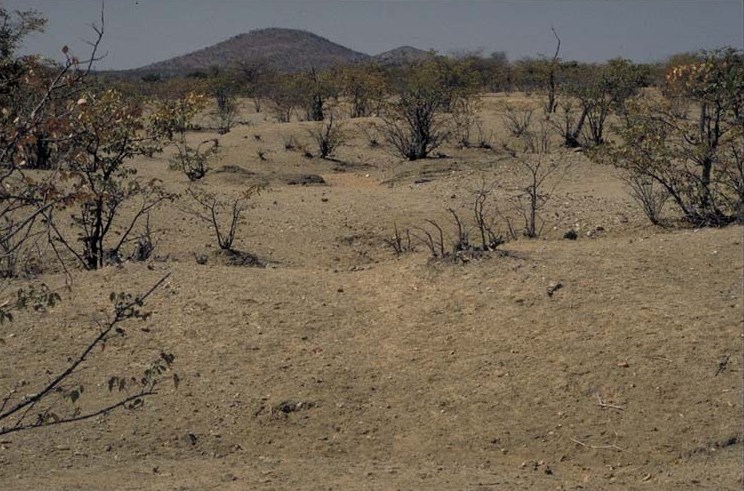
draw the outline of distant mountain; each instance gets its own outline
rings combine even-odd
[[[431,52],[422,50],[409,46],[403,46],[381,53],[371,58],[379,63],[391,65],[400,65],[422,61],[423,61],[433,56]]]
[[[165,75],[180,75],[199,70],[205,70],[213,66],[224,68],[236,63],[264,60],[280,71],[293,72],[308,70],[312,68],[323,69],[339,64],[345,64],[369,60],[369,55],[357,52],[332,42],[315,34],[301,30],[278,28],[266,28],[235,36],[227,40],[193,52],[142,67],[132,71],[138,73],[157,73]]]

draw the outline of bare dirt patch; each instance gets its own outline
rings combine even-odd
[[[223,172],[208,172],[203,185],[212,192],[241,191],[257,176],[268,176],[272,188],[256,198],[235,243],[245,260],[278,263],[270,268],[235,267],[221,254],[198,266],[193,256],[216,249],[207,226],[175,205],[155,213],[157,261],[124,263],[93,272],[73,272],[72,291],[48,314],[20,314],[14,323],[2,325],[3,352],[13,353],[14,365],[0,368],[0,387],[21,379],[35,382],[58,370],[96,331],[95,320],[106,312],[109,291],[143,291],[169,271],[173,275],[145,306],[154,313],[148,321],[129,325],[127,337],[91,358],[82,376],[92,398],[117,366],[136,366],[163,346],[175,355],[180,388],[165,386],[138,411],[120,412],[85,423],[11,435],[0,443],[0,487],[13,490],[52,489],[237,489],[737,489],[741,488],[742,229],[662,229],[648,226],[612,171],[571,153],[572,167],[545,211],[547,223],[541,239],[510,241],[502,247],[510,253],[464,263],[430,261],[425,248],[397,257],[385,243],[394,227],[415,227],[428,217],[448,224],[447,208],[466,209],[481,182],[495,182],[504,194],[518,182],[510,156],[489,150],[445,148],[449,158],[401,164],[382,149],[370,149],[361,136],[339,150],[339,160],[356,163],[338,174],[335,163],[306,158],[281,146],[281,137],[300,130],[301,124],[267,124],[240,127],[221,137]],[[141,176],[162,178],[176,193],[187,186],[186,177],[169,171],[163,157],[136,162]],[[326,186],[289,185],[284,178],[304,174],[321,175]],[[55,287],[64,284],[63,274],[51,272],[39,279]],[[260,160],[255,151],[268,146],[269,161]],[[570,228],[577,232],[576,241],[562,238]],[[486,122],[496,126],[497,116],[488,112]]]

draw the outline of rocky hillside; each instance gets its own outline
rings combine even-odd
[[[431,52],[422,50],[409,46],[403,46],[381,53],[373,57],[374,60],[380,63],[390,65],[400,65],[422,61],[432,56]]]
[[[352,63],[369,59],[368,55],[351,50],[310,32],[300,30],[279,28],[266,28],[235,36],[223,42],[180,56],[145,66],[134,71],[141,73],[183,74],[216,66],[223,68],[236,63],[260,60],[265,60],[281,71],[292,72],[306,70],[311,68],[322,69],[338,64]]]

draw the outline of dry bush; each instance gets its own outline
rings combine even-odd
[[[339,147],[345,143],[346,139],[346,134],[341,126],[335,122],[333,111],[328,111],[326,121],[317,124],[315,128],[308,130],[310,134],[316,142],[319,156],[324,159],[331,157]]]
[[[530,129],[533,112],[533,108],[517,108],[511,105],[507,104],[502,119],[507,130],[515,137],[520,137]]]
[[[193,187],[189,188],[187,193],[198,206],[194,209],[189,210],[193,214],[210,225],[220,249],[228,251],[232,251],[238,228],[243,221],[242,216],[249,207],[251,198],[259,193],[261,189],[259,186],[252,186],[236,197],[227,198]]]

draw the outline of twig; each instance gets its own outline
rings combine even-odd
[[[19,431],[23,431],[36,428],[56,425],[84,420],[108,413],[131,402],[135,404],[138,399],[158,393],[152,390],[148,390],[126,398],[116,403],[87,414],[77,416],[58,420],[50,422],[32,423],[24,425],[19,425],[8,428],[0,427],[0,435],[3,435]]]
[[[602,400],[601,396],[598,394],[596,394],[599,406],[605,408],[609,408],[616,409],[622,411],[626,410],[625,409],[625,408],[620,406],[609,404],[608,404]]]
[[[723,359],[719,362],[717,370],[714,376],[716,376],[723,372],[727,370],[729,361],[730,359],[730,354],[726,354]]]
[[[586,448],[595,449],[614,449],[620,451],[624,451],[624,449],[620,447],[615,444],[607,445],[590,445],[571,437],[568,438],[575,443],[580,445]]]
[[[159,287],[161,286],[170,275],[170,272],[164,276],[152,287],[143,294],[138,296],[130,302],[124,305],[116,307],[115,311],[114,318],[106,324],[105,328],[87,346],[69,365],[63,372],[58,375],[40,391],[35,394],[23,399],[11,408],[0,414],[0,421],[5,420],[7,418],[29,406],[33,406],[54,390],[59,384],[69,376],[82,364],[93,349],[105,340],[108,335],[119,323],[127,318],[127,311],[135,306],[140,305],[146,299]]]

